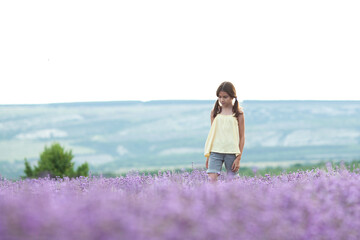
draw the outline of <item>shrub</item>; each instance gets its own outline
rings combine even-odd
[[[22,178],[32,178],[45,177],[49,175],[52,179],[58,176],[62,178],[65,176],[72,177],[84,176],[88,176],[89,167],[87,162],[78,167],[76,171],[74,169],[74,164],[72,161],[73,157],[72,150],[66,151],[64,149],[59,143],[54,143],[49,147],[45,146],[44,151],[40,155],[40,159],[38,162],[38,166],[35,166],[33,170],[26,158],[25,161],[25,171],[26,176],[22,176]]]

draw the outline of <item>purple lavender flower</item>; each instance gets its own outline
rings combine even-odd
[[[195,169],[191,172],[161,172],[153,176],[132,172],[124,177],[108,178],[92,176],[86,177],[52,179],[48,177],[15,181],[0,179],[0,239],[157,239],[360,239],[360,215],[360,176],[358,172],[350,172],[344,164],[339,168],[334,169],[327,165],[327,170],[316,169],[286,173],[276,176],[269,175],[250,177],[240,176],[231,180],[221,176],[216,184],[210,183],[205,171]]]

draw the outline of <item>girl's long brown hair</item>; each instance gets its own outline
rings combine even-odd
[[[236,119],[240,114],[243,114],[243,107],[240,106],[237,99],[236,92],[234,85],[230,82],[226,81],[222,83],[221,83],[216,92],[216,96],[219,97],[220,90],[221,91],[223,91],[227,93],[231,98],[235,98],[235,100],[232,111],[235,115]],[[213,111],[213,116],[214,118],[218,115],[217,114],[221,113],[222,109],[222,108],[219,103],[219,102],[218,98],[217,101],[215,103]]]

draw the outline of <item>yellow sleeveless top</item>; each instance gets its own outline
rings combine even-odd
[[[236,154],[237,157],[240,153],[239,142],[240,138],[239,137],[239,132],[238,121],[234,115],[229,115],[217,114],[212,124],[205,144],[204,154],[205,158],[210,156],[210,152],[214,152],[232,154]]]

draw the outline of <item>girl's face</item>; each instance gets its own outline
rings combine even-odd
[[[220,91],[218,98],[218,99],[221,104],[221,106],[228,107],[232,106],[232,102],[233,98],[232,98],[228,95],[229,94],[223,91]]]

